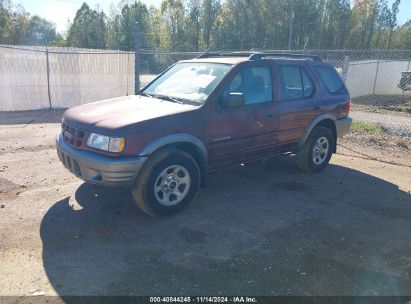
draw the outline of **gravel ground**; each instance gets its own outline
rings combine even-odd
[[[372,123],[383,127],[386,132],[394,135],[411,137],[411,115],[404,113],[395,112],[389,113],[382,113],[363,111],[359,111],[355,110],[350,112],[350,116],[355,120],[358,120]]]
[[[42,115],[26,126],[37,114],[0,115],[0,296],[11,295],[106,295],[199,295],[239,294],[256,295],[411,295],[411,156],[407,149],[380,150],[374,145],[363,146],[346,140],[325,171],[315,175],[300,173],[291,157],[271,159],[228,169],[210,176],[210,187],[201,190],[195,202],[176,216],[160,219],[149,218],[138,210],[128,192],[108,189],[98,189],[75,178],[58,161],[54,147],[54,138],[59,129],[60,112],[51,112]]]

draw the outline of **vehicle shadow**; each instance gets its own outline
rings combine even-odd
[[[57,293],[63,297],[75,295],[216,295],[244,294],[251,295],[394,295],[411,294],[411,196],[392,183],[343,166],[331,165],[320,174],[303,174],[296,167],[291,156],[232,168],[211,176],[209,189],[200,190],[195,202],[178,214],[165,218],[150,218],[138,210],[129,192],[97,188],[85,183],[80,186],[73,197],[68,197],[55,203],[44,216],[40,231],[43,244],[43,263],[50,282]]]

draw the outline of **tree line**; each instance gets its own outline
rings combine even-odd
[[[160,7],[148,6],[140,1],[122,1],[117,6],[113,5],[107,14],[99,8],[92,8],[84,2],[79,8],[73,20],[68,26],[66,38],[57,33],[54,24],[42,18],[28,14],[21,6],[13,7],[10,0],[0,0],[0,44],[20,44],[43,45],[46,39],[52,45],[88,48],[115,49],[130,51],[135,50],[136,29],[135,22],[139,22],[141,30],[141,44],[143,49],[162,51],[239,50],[264,49],[315,49],[411,49],[411,20],[399,27],[397,17],[401,0],[396,0],[389,6],[386,0],[340,0],[163,0]]]
[[[62,36],[56,33],[55,24],[45,19],[38,16],[32,16],[24,10],[24,9],[21,5],[13,6],[10,0],[0,0],[0,44],[29,45],[44,45],[46,38],[50,43],[59,44],[64,44],[64,40]]]

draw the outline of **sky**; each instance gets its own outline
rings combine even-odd
[[[37,15],[55,23],[58,32],[64,34],[67,29],[67,20],[73,20],[77,10],[78,10],[83,2],[88,3],[91,8],[95,8],[98,4],[108,15],[111,4],[117,5],[120,0],[12,0],[12,3],[16,4],[20,4],[24,7],[26,11],[33,15]],[[411,0],[402,0],[399,9],[398,21],[399,25],[404,24],[407,20],[411,19]],[[152,5],[159,7],[161,0],[141,0],[149,6]],[[388,0],[389,7],[396,0]]]

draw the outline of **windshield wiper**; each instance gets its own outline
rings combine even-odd
[[[144,92],[141,92],[137,94],[139,95],[146,96],[147,97],[154,98],[154,96]]]
[[[174,97],[166,95],[154,95],[153,97],[169,101],[181,104],[184,104],[184,101],[181,99]]]

